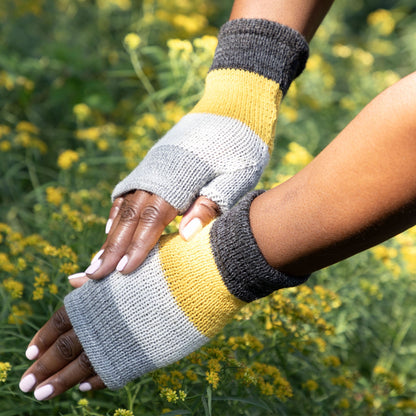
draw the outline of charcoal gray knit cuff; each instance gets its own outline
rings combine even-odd
[[[248,194],[231,210],[218,219],[212,226],[210,238],[211,246],[217,266],[229,291],[235,296],[245,302],[250,302],[266,296],[279,289],[296,286],[305,282],[309,276],[290,276],[275,269],[269,265],[260,250],[251,229],[249,216],[249,212],[252,201],[264,191],[253,191]]]
[[[218,36],[218,42],[211,70],[223,68],[229,68],[242,69],[257,73],[278,83],[283,93],[285,95],[291,83],[304,69],[309,53],[308,43],[300,33],[291,28],[276,22],[260,19],[236,19],[228,22],[222,26]]]

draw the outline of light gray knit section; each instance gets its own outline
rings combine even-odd
[[[256,185],[269,159],[268,147],[254,131],[241,121],[228,117],[206,113],[191,113],[182,118],[149,152],[141,163],[123,180],[114,188],[112,199],[132,190],[142,189],[159,195],[182,213],[186,211],[198,195],[206,195],[220,206],[222,211],[227,211],[247,192]]]
[[[137,378],[146,373],[175,362],[199,348],[209,340],[196,329],[176,303],[165,280],[156,247],[152,251],[142,266],[128,276],[116,272],[101,280],[91,280],[65,297],[65,307],[75,331],[96,372],[110,389],[117,389],[122,387],[129,381]]]

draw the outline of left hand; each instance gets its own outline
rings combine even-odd
[[[35,398],[39,400],[51,399],[80,383],[80,391],[96,390],[106,387],[99,376],[95,372],[72,327],[64,306],[62,306],[37,333],[30,343],[26,354],[27,358],[36,360],[23,375],[19,385],[20,389],[24,392],[34,391]]]

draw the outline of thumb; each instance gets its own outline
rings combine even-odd
[[[194,202],[184,215],[179,226],[179,233],[185,241],[189,241],[197,235],[202,229],[205,226],[221,214],[220,209],[216,203],[204,196],[200,196]]]

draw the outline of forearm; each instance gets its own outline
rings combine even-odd
[[[377,97],[340,133],[334,141],[305,168],[290,180],[255,199],[251,207],[250,216],[252,229],[259,246],[269,264],[291,274],[300,275],[309,273],[334,263],[381,242],[402,231],[416,223],[416,89],[416,73],[407,77]]]
[[[296,30],[302,34],[309,43],[315,32],[331,6],[334,0],[239,0],[235,0],[232,9],[230,20],[242,18],[260,18],[275,21],[290,27]]]

